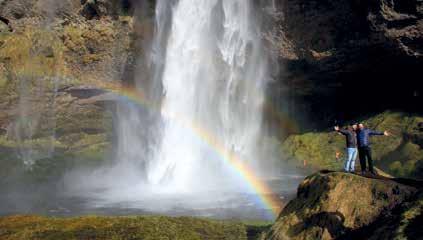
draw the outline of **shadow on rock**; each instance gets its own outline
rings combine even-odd
[[[352,230],[344,226],[345,219],[344,215],[337,211],[335,212],[322,212],[315,214],[301,222],[291,227],[288,231],[288,236],[292,237],[296,236],[307,229],[311,229],[314,227],[318,227],[324,230],[326,229],[329,233],[333,239],[335,239]]]
[[[423,238],[423,227],[422,229],[423,221],[423,214],[420,214],[420,215],[414,218],[405,229],[404,232],[408,239],[416,239]]]

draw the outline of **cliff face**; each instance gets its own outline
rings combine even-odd
[[[297,197],[288,203],[266,236],[268,240],[303,239],[418,239],[423,231],[416,226],[421,222],[423,206],[422,196],[417,187],[420,183],[413,182],[402,184],[400,180],[376,179],[370,179],[350,174],[330,172],[320,172],[306,178],[298,189]]]
[[[112,117],[107,98],[100,97],[109,89],[113,89],[122,85],[122,80],[126,74],[130,75],[135,67],[137,51],[141,49],[142,38],[150,35],[149,21],[138,22],[132,15],[135,10],[129,1],[86,1],[72,0],[62,1],[40,0],[36,1],[20,0],[15,1],[4,0],[0,2],[0,148],[2,165],[6,176],[13,169],[19,169],[23,162],[30,163],[35,161],[34,169],[44,172],[43,176],[58,175],[66,167],[98,161],[103,158],[110,146],[112,135]],[[6,177],[3,182],[9,182]]]
[[[151,37],[154,0],[139,1],[121,0],[67,0],[63,1],[43,0],[0,0],[0,148],[4,153],[0,159],[11,159],[19,153],[19,158],[25,159],[28,154],[37,159],[51,158],[52,148],[59,153],[84,153],[90,158],[98,158],[100,152],[110,146],[112,117],[105,106],[104,90],[133,80],[138,57],[143,50],[143,42]],[[395,108],[405,111],[420,112],[421,93],[420,74],[422,67],[422,2],[415,0],[374,0],[370,1],[352,0],[330,1],[280,0],[258,0],[257,8],[263,9],[264,37],[269,48],[277,57],[277,66],[271,68],[280,70],[279,74],[274,74],[275,80],[269,87],[269,94],[273,102],[271,112],[288,112],[288,118],[302,128],[320,128],[333,124],[334,120],[355,119],[363,114]],[[329,150],[321,159],[328,159]],[[42,150],[32,152],[33,146]],[[286,123],[286,119],[275,119],[280,122]],[[413,141],[412,149],[418,149]],[[52,141],[52,134],[57,137]],[[289,132],[297,130],[285,129]]]
[[[362,114],[394,108],[413,111],[422,111],[415,103],[421,101],[422,86],[419,82],[419,70],[423,65],[422,57],[423,23],[423,6],[421,1],[383,0],[362,1],[358,0],[324,1],[281,0],[267,2],[274,3],[271,11],[272,21],[278,23],[267,33],[267,38],[279,58],[279,64],[282,68],[279,81],[275,85],[280,96],[286,96],[281,100],[295,106],[291,114],[299,120],[302,116],[297,112],[307,112],[306,117],[312,120],[310,123],[318,127],[336,119],[350,119]]]

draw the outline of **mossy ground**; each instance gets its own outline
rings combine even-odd
[[[111,113],[105,108],[91,104],[79,104],[78,99],[58,90],[68,86],[89,85],[100,80],[85,76],[82,65],[90,68],[89,72],[95,73],[96,66],[87,63],[78,65],[72,61],[82,59],[81,55],[90,54],[108,55],[103,60],[109,60],[113,57],[108,46],[98,47],[106,44],[111,44],[118,35],[116,29],[119,25],[107,22],[97,26],[92,32],[87,24],[72,25],[62,28],[45,28],[29,25],[12,33],[0,33],[0,160],[1,164],[0,177],[4,178],[16,171],[24,173],[25,177],[35,177],[38,181],[47,178],[56,177],[74,165],[92,165],[102,161],[110,147],[112,126],[111,125]],[[29,169],[24,169],[25,153],[35,162]],[[76,47],[82,48],[82,53],[77,51]],[[119,51],[120,56],[125,55]]]
[[[198,239],[219,240],[226,240],[258,239],[263,229],[267,227],[267,223],[259,222],[251,222],[246,224],[241,222],[229,221],[223,221],[200,219],[189,217],[179,217],[175,218],[169,217],[150,216],[130,217],[99,217],[93,216],[73,218],[52,218],[36,216],[12,216],[0,218],[0,239],[9,240],[58,240],[75,240],[79,239],[116,240],[123,239],[127,240],[134,239],[150,240],[167,239],[194,240]]]
[[[376,136],[371,138],[373,156],[376,166],[392,175],[400,177],[410,177],[423,178],[423,153],[422,144],[423,134],[417,125],[423,122],[423,117],[396,112],[387,112],[362,120],[369,128],[381,131],[388,130],[393,135],[389,137]],[[345,140],[344,136],[338,134],[333,132],[316,132],[290,136],[282,145],[283,152],[287,161],[299,167],[315,170],[320,169],[325,169],[338,170],[342,169],[345,156]],[[336,152],[340,152],[340,159],[336,158]],[[355,166],[359,167],[358,159]]]

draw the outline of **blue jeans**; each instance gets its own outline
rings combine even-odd
[[[347,172],[353,172],[355,169],[355,163],[357,156],[358,151],[357,148],[347,148],[347,155],[344,166],[344,170]]]

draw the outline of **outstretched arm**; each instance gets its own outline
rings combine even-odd
[[[342,129],[341,130],[339,126],[335,126],[334,128],[336,132],[337,130],[337,132],[342,134],[345,135],[347,134],[347,131]]]
[[[370,130],[369,135],[373,136],[375,135],[384,136],[382,135],[386,136],[388,136],[391,134],[387,131],[382,132],[378,131]]]

